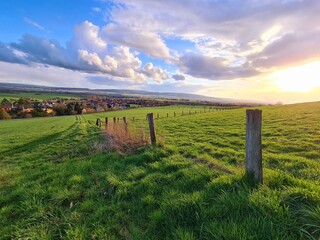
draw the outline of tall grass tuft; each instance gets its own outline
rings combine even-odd
[[[143,130],[132,129],[127,126],[123,124],[112,124],[107,127],[104,132],[105,143],[104,144],[104,149],[107,151],[115,151],[120,154],[125,154],[134,152],[139,149],[144,147],[148,145],[148,140],[146,135],[143,131]]]
[[[299,211],[298,212],[300,220],[303,224],[302,228],[300,230],[304,235],[306,238],[314,240],[315,239],[320,239],[320,206],[315,206],[317,207],[309,206],[311,207],[307,207],[303,208]]]

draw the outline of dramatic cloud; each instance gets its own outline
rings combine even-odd
[[[120,26],[114,24],[110,24],[105,26],[102,32],[104,38],[113,43],[124,45],[144,52],[152,57],[156,58],[165,59],[169,59],[170,55],[169,50],[163,41],[158,34],[151,32],[145,32],[140,29],[129,28]]]
[[[25,58],[26,58],[26,54],[22,52],[12,48],[12,47],[0,42],[0,61],[6,62],[17,63],[24,63],[26,64],[27,62]]]
[[[147,63],[144,67],[142,71],[145,75],[153,79],[158,83],[162,83],[163,81],[168,79],[169,78],[165,71],[162,69],[158,67],[154,67],[152,63]]]
[[[57,41],[52,40],[48,40],[40,38],[30,35],[26,35],[22,37],[19,43],[15,43],[11,44],[11,48],[24,54],[24,59],[29,62],[43,63],[72,69],[76,69],[76,65],[73,62],[67,51],[62,47],[60,45]]]
[[[74,32],[74,36],[71,42],[68,43],[69,47],[77,50],[80,49],[86,50],[90,52],[95,52],[99,53],[106,52],[107,42],[100,37],[100,28],[97,26],[87,21],[86,21],[81,24],[76,26],[75,27]]]
[[[111,76],[120,77],[132,82],[139,83],[144,83],[148,77],[159,83],[168,78],[164,70],[159,67],[150,66],[150,68],[146,67],[142,68],[142,62],[137,55],[139,53],[130,51],[129,47],[120,45],[116,46],[108,46],[106,40],[101,37],[101,32],[99,27],[85,20],[85,22],[75,27],[74,37],[67,43],[67,47],[62,47],[58,41],[45,39],[29,35],[23,36],[18,43],[13,43],[9,45],[0,43],[0,61],[16,63],[33,64],[31,63],[45,64],[83,72],[107,74]]]
[[[301,64],[307,61],[315,59],[320,59],[320,50],[319,46],[320,38],[320,29],[319,31],[310,33],[303,35],[296,33],[289,33],[269,45],[262,51],[256,54],[249,56],[249,60],[253,61],[253,65],[256,67],[270,68],[275,67],[284,67],[289,66],[293,64]]]
[[[254,76],[259,73],[257,71],[249,67],[244,64],[240,66],[231,67],[224,63],[224,58],[211,57],[199,55],[191,54],[187,54],[181,58],[179,63],[180,71],[195,77],[214,80],[222,80],[235,79]]]
[[[182,81],[186,79],[184,75],[179,74],[175,74],[171,76],[174,80],[178,81]]]
[[[241,66],[250,60],[254,61],[253,66],[266,68],[284,64],[299,64],[301,59],[305,61],[312,60],[319,57],[319,50],[314,47],[319,42],[318,33],[320,29],[315,23],[320,21],[320,1],[296,0],[281,1],[277,0],[259,1],[249,0],[239,1],[175,0],[164,2],[153,0],[114,0],[119,6],[112,11],[112,20],[124,28],[145,32],[156,33],[166,37],[174,37],[193,42],[203,57],[200,61],[209,57],[224,58],[223,62],[229,62],[223,66],[214,61],[212,67],[227,70],[226,77],[235,75]],[[182,73],[198,76],[219,78],[219,73],[208,74],[206,65],[202,66],[196,65],[204,70],[197,72],[191,70],[191,66],[181,68],[181,71],[188,70]],[[241,76],[251,76],[254,71],[245,68],[240,72]],[[189,57],[182,57],[180,65],[184,66]],[[202,62],[208,63],[208,59]]]

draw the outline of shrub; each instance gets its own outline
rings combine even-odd
[[[11,119],[11,116],[2,108],[0,108],[0,120],[7,120]]]

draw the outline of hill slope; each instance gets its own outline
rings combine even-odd
[[[154,148],[149,147],[124,155],[111,152],[104,152],[98,147],[105,143],[99,128],[94,125],[96,117],[106,117],[105,113],[88,115],[0,122],[0,220],[1,226],[0,235],[4,239],[60,239],[263,239],[318,239],[320,235],[320,125],[318,120],[320,116],[320,103],[294,105],[263,108],[263,145],[264,185],[251,185],[243,175],[245,155],[245,110],[241,109],[180,116],[181,111],[187,112],[196,110],[182,107],[169,108],[139,109],[107,113],[107,117],[135,117],[135,122],[130,121],[128,125],[137,128],[146,128],[145,114],[149,112],[160,113],[160,119],[156,119],[157,134],[163,143]],[[173,112],[180,114],[173,118]]]

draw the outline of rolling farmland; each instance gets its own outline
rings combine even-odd
[[[79,116],[72,116],[5,121],[0,121],[0,238],[5,239],[225,239],[320,239],[320,102],[294,105],[263,107],[262,133],[264,184],[258,185],[251,183],[244,175],[245,155],[245,109],[234,109],[222,111],[204,111],[203,106],[194,108],[179,106],[174,107],[144,108]],[[155,113],[156,132],[160,142],[156,147],[147,146],[130,153],[121,154],[96,148],[97,144],[107,144],[101,134],[102,129],[94,125],[96,119],[127,117],[129,128],[142,129],[147,132],[146,115],[149,111]]]

